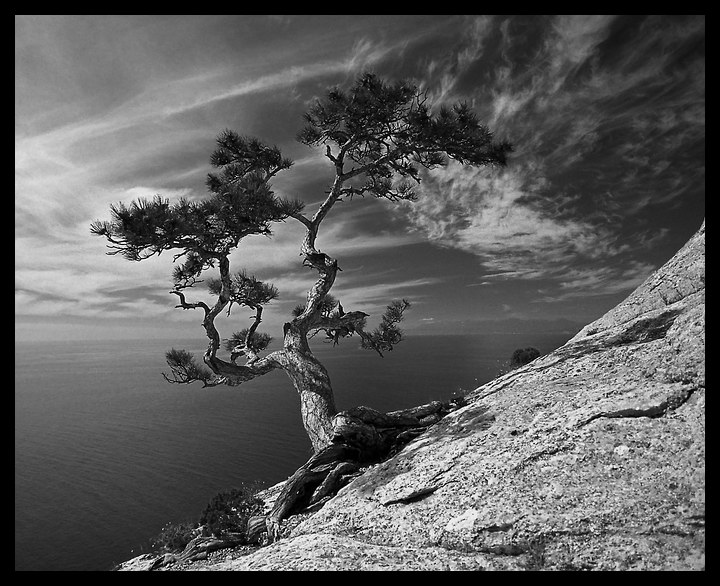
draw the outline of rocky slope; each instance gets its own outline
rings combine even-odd
[[[390,460],[375,466],[346,486],[324,507],[295,526],[287,538],[238,558],[186,566],[190,570],[500,570],[530,569],[565,570],[704,570],[705,404],[705,294],[704,287],[705,223],[696,235],[621,304],[585,328],[562,347],[471,392],[466,406],[451,413]]]

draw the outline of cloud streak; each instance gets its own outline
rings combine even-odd
[[[666,20],[647,19],[637,26],[643,33],[633,44],[633,51],[611,51],[612,40],[630,31],[620,29],[614,17],[555,17],[537,38],[529,39],[519,24],[506,20],[478,27],[476,20],[467,26],[479,39],[487,37],[489,30],[499,30],[487,77],[492,83],[467,89],[461,82],[477,62],[455,58],[451,80],[446,72],[435,82],[450,99],[469,99],[485,112],[491,130],[514,141],[516,152],[505,170],[477,170],[451,165],[445,170],[429,172],[423,183],[425,197],[405,210],[414,227],[439,245],[476,254],[487,274],[484,283],[507,278],[555,281],[558,300],[574,295],[615,293],[635,287],[654,266],[650,263],[635,263],[629,253],[656,244],[668,231],[666,227],[638,229],[620,242],[619,237],[625,227],[650,206],[679,206],[686,191],[704,189],[704,165],[697,155],[704,152],[704,60],[694,60],[690,69],[681,69],[676,61],[678,47],[703,37],[704,21],[692,19],[683,25]],[[589,266],[597,277],[572,278],[580,266]],[[534,48],[519,56],[527,44]],[[433,63],[431,69],[449,70]]]
[[[133,95],[93,116],[80,118],[40,132],[32,132],[33,121],[29,118],[17,127],[15,144],[16,314],[31,315],[61,313],[72,315],[95,315],[104,304],[108,315],[136,313],[143,315],[162,312],[156,304],[114,302],[106,295],[114,288],[126,288],[141,280],[167,280],[170,268],[146,261],[141,266],[118,262],[118,257],[104,258],[99,240],[90,240],[88,224],[95,219],[106,216],[110,203],[161,194],[171,199],[192,194],[189,188],[172,188],[162,182],[169,170],[160,166],[153,174],[157,187],[127,186],[107,179],[113,175],[133,174],[146,160],[171,156],[175,148],[194,140],[211,141],[207,128],[187,128],[181,123],[182,115],[194,110],[206,110],[215,104],[243,97],[286,90],[312,79],[350,71],[355,67],[371,65],[390,49],[363,40],[356,44],[347,56],[339,55],[337,59],[286,66],[278,71],[233,83],[224,66],[203,73],[145,83]],[[286,267],[298,259],[297,229],[271,246],[254,240],[242,250],[256,269]],[[195,184],[202,181],[208,169],[206,165],[183,174],[196,173]]]

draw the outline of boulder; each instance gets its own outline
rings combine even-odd
[[[470,392],[467,405],[447,415],[389,460],[372,467],[341,490],[318,511],[294,527],[289,536],[238,559],[196,568],[211,570],[704,570],[705,516],[705,300],[704,281],[705,223],[680,251],[615,308],[588,325],[563,346]]]

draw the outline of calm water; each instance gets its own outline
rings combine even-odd
[[[168,385],[159,373],[166,369],[163,353],[173,345],[202,354],[204,343],[199,339],[185,343],[143,340],[133,341],[16,344],[15,367],[15,570],[105,570],[148,549],[146,544],[168,522],[195,521],[209,500],[217,493],[245,482],[259,481],[268,486],[285,479],[310,456],[310,447],[299,417],[299,400],[288,378],[280,370],[235,388]],[[535,346],[544,354],[564,343],[572,334],[496,334],[484,336],[411,336],[383,359],[370,352],[358,350],[354,339],[338,347],[316,344],[316,354],[330,371],[339,410],[362,404],[386,411],[414,406],[436,399],[446,399],[463,390],[470,390],[494,378],[517,347]]]

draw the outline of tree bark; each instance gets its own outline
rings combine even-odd
[[[296,319],[284,325],[283,368],[298,393],[300,400],[302,422],[309,437],[315,453],[330,445],[332,440],[332,420],[337,412],[330,378],[326,369],[313,354],[308,344],[305,320]]]
[[[284,368],[300,397],[300,402],[302,422],[316,453],[332,443],[332,420],[337,411],[330,379],[326,369],[314,356],[310,350],[304,351],[293,349],[286,349],[285,354],[287,362]]]

